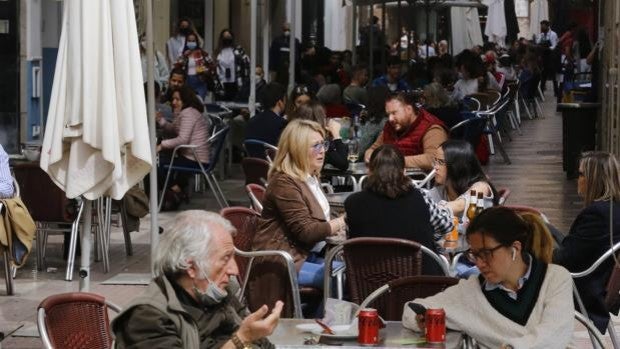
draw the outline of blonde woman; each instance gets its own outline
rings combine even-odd
[[[560,244],[559,248],[554,251],[553,262],[564,266],[572,272],[579,272],[585,270],[606,251],[613,246],[610,236],[610,229],[613,235],[612,239],[614,244],[620,241],[620,171],[618,162],[614,155],[606,152],[596,151],[583,154],[579,164],[578,193],[584,200],[584,207],[572,224],[569,232]],[[576,279],[575,283],[590,317],[599,330],[604,333],[609,321],[609,311],[618,311],[618,309],[606,309],[603,302],[606,294],[605,288],[613,266],[613,261],[611,260],[598,268],[594,273],[587,277]]]
[[[252,245],[254,250],[283,250],[289,252],[293,258],[299,275],[299,284],[321,288],[323,283],[323,261],[318,255],[325,239],[344,230],[345,224],[343,216],[330,220],[330,206],[320,186],[319,176],[329,144],[325,141],[324,126],[309,120],[294,120],[287,125],[279,139],[277,156],[269,173],[269,180],[263,206],[262,216],[258,223],[258,229]]]

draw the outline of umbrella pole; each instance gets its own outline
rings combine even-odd
[[[83,226],[82,227],[80,236],[81,250],[81,259],[79,275],[80,276],[79,287],[80,292],[90,292],[90,258],[91,250],[92,206],[92,201],[83,198],[84,202]]]
[[[155,101],[154,78],[153,68],[154,64],[153,24],[153,7],[152,0],[146,0],[146,16],[147,20],[146,27],[147,51],[147,88],[147,110],[149,130],[149,137],[151,141],[152,166],[150,173],[149,203],[150,211],[151,254],[150,258],[151,272],[153,276],[155,275],[154,266],[154,258],[156,253],[159,240],[158,211],[157,195],[158,197],[157,180],[156,137],[155,132]]]

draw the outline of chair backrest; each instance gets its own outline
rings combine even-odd
[[[484,92],[477,92],[479,93],[474,93],[467,96],[468,97],[475,99],[480,102],[481,106],[480,109],[482,110],[486,110],[493,106],[496,102],[497,101],[497,97],[496,95]]]
[[[267,182],[270,165],[268,161],[260,158],[248,157],[242,159],[241,163],[245,176],[245,184],[247,185],[252,183],[257,184],[263,185]]]
[[[486,127],[487,119],[473,115],[467,119],[462,121],[451,128],[449,132],[449,137],[452,139],[459,139],[467,141],[476,149],[480,141],[481,137],[484,133]]]
[[[228,133],[230,129],[229,125],[224,127],[211,136],[209,140],[210,148],[210,161],[206,170],[208,173],[214,170],[216,166],[222,151]]]
[[[65,193],[56,185],[52,181],[47,173],[40,168],[38,163],[16,163],[13,167],[15,178],[20,184],[20,195],[22,200],[28,209],[33,219],[39,222],[64,222],[71,217],[66,217],[65,213],[70,201],[66,197]]]
[[[258,184],[251,183],[246,185],[246,191],[251,200],[252,206],[256,212],[262,212],[262,204],[266,190],[266,188]]]
[[[499,200],[498,199],[498,204],[503,206],[507,200],[511,193],[511,190],[507,188],[502,188],[498,190]]]
[[[112,338],[109,323],[108,308],[118,312],[119,308],[105,301],[104,297],[96,294],[79,292],[73,292],[49,296],[41,302],[38,308],[38,318],[37,322],[40,334],[46,348],[82,349],[111,348]]]
[[[420,244],[410,240],[387,238],[354,238],[346,241],[342,244],[343,254],[346,267],[346,279],[352,302],[359,304],[372,292],[376,289],[392,280],[403,277],[420,275],[422,270],[422,254]],[[384,309],[388,304],[378,303],[378,309]]]
[[[402,319],[403,305],[407,302],[417,298],[423,298],[432,296],[459,282],[458,278],[443,276],[430,276],[422,275],[420,276],[414,276],[399,278],[391,281],[379,288],[367,297],[361,304],[360,308],[365,308],[376,303],[382,303],[387,305],[383,312],[378,312],[383,319],[389,321],[399,321]]]
[[[267,155],[267,150],[277,151],[277,147],[264,141],[256,139],[247,139],[243,141],[243,146],[248,156],[262,158]]]
[[[550,223],[546,215],[539,210],[535,208],[526,206],[515,205],[511,205],[509,206],[505,206],[517,212],[518,213],[531,213],[540,215],[544,222],[548,224]]]
[[[228,207],[220,210],[220,215],[231,222],[237,231],[233,239],[234,244],[236,248],[242,251],[250,251],[252,242],[256,231],[257,220],[260,215],[254,210],[244,207]],[[239,271],[240,276],[244,278],[245,276],[248,264],[248,259],[236,255],[235,257]]]

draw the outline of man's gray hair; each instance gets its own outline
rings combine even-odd
[[[216,213],[200,210],[187,210],[176,215],[171,223],[164,232],[158,246],[154,262],[156,276],[169,275],[176,275],[187,269],[191,266],[191,262],[195,262],[202,271],[207,272],[205,262],[211,253],[211,242],[214,226],[219,226],[233,235],[236,231],[230,222]]]

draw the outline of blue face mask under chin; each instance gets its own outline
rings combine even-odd
[[[212,306],[221,303],[228,295],[227,291],[221,288],[214,282],[208,278],[204,272],[202,272],[204,279],[208,281],[208,285],[205,291],[200,290],[194,283],[193,288],[195,294],[200,303],[206,306]]]

